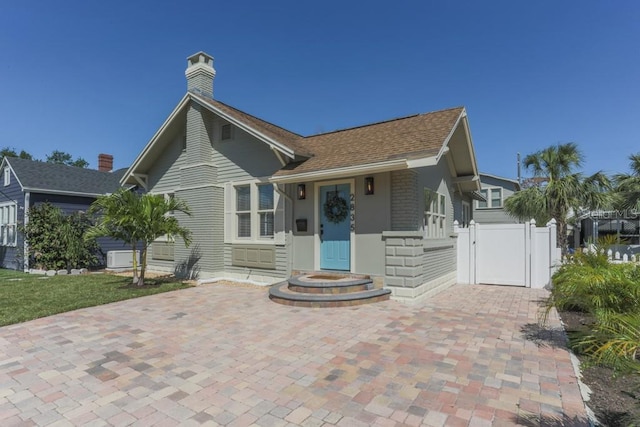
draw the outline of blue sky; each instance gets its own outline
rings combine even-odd
[[[23,149],[42,159],[56,148],[84,158],[95,168],[99,152],[113,153],[116,169],[131,163],[186,92],[186,57],[202,49],[216,58],[215,98],[305,136],[311,134],[462,105],[467,108],[480,171],[516,178],[516,153],[529,154],[552,144],[576,141],[586,156],[584,172],[604,171],[614,173],[628,170],[628,156],[640,150],[640,3],[634,0],[604,1],[405,1],[233,1],[59,1],[4,0],[0,2],[0,145]]]

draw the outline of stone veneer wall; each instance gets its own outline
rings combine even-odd
[[[439,292],[456,283],[455,239],[449,239],[436,243],[430,241],[426,248],[422,232],[416,231],[388,231],[383,233],[383,239],[385,243],[385,271],[384,286],[392,291],[392,299],[408,302],[415,302]]]

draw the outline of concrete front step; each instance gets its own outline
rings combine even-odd
[[[301,279],[304,277],[315,277],[312,275],[308,276],[303,276],[293,277],[288,280],[289,290],[302,293],[325,294],[335,294],[359,292],[373,289],[372,280],[367,278],[359,279],[346,278],[335,280],[326,280],[320,279],[311,281]]]
[[[272,301],[286,305],[305,307],[333,307],[352,306],[377,302],[390,299],[391,290],[374,288],[371,278],[329,275],[325,274],[309,274],[291,278],[270,288],[269,297]]]

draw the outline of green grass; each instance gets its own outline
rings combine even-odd
[[[56,276],[50,277],[28,274],[10,270],[0,269],[0,326],[8,325],[82,308],[89,307],[191,287],[174,279],[145,279],[145,287],[139,288],[131,285],[131,278],[105,274],[95,274],[76,276]]]

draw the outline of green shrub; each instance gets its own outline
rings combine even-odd
[[[553,277],[553,286],[549,303],[559,310],[570,310],[587,312],[596,315],[603,313],[627,313],[640,311],[640,284],[636,278],[638,274],[636,265],[627,264],[611,264],[607,262],[606,265],[598,265],[570,263],[562,266]]]
[[[30,207],[29,216],[29,221],[26,226],[22,225],[20,229],[29,243],[28,247],[29,265],[45,269],[64,269],[94,267],[98,262],[99,247],[95,239],[84,239],[85,232],[92,224],[90,218],[82,212],[76,212],[66,216],[59,208],[47,203]]]
[[[545,306],[545,317],[554,306],[561,311],[581,311],[589,314],[593,320],[593,324],[586,330],[572,337],[571,344],[573,349],[589,357],[592,363],[613,367],[616,372],[629,372],[640,375],[640,365],[637,360],[640,349],[640,267],[634,263],[614,264],[609,262],[605,250],[613,243],[608,240],[600,241],[588,251],[577,253],[567,260],[553,276],[553,288]]]

